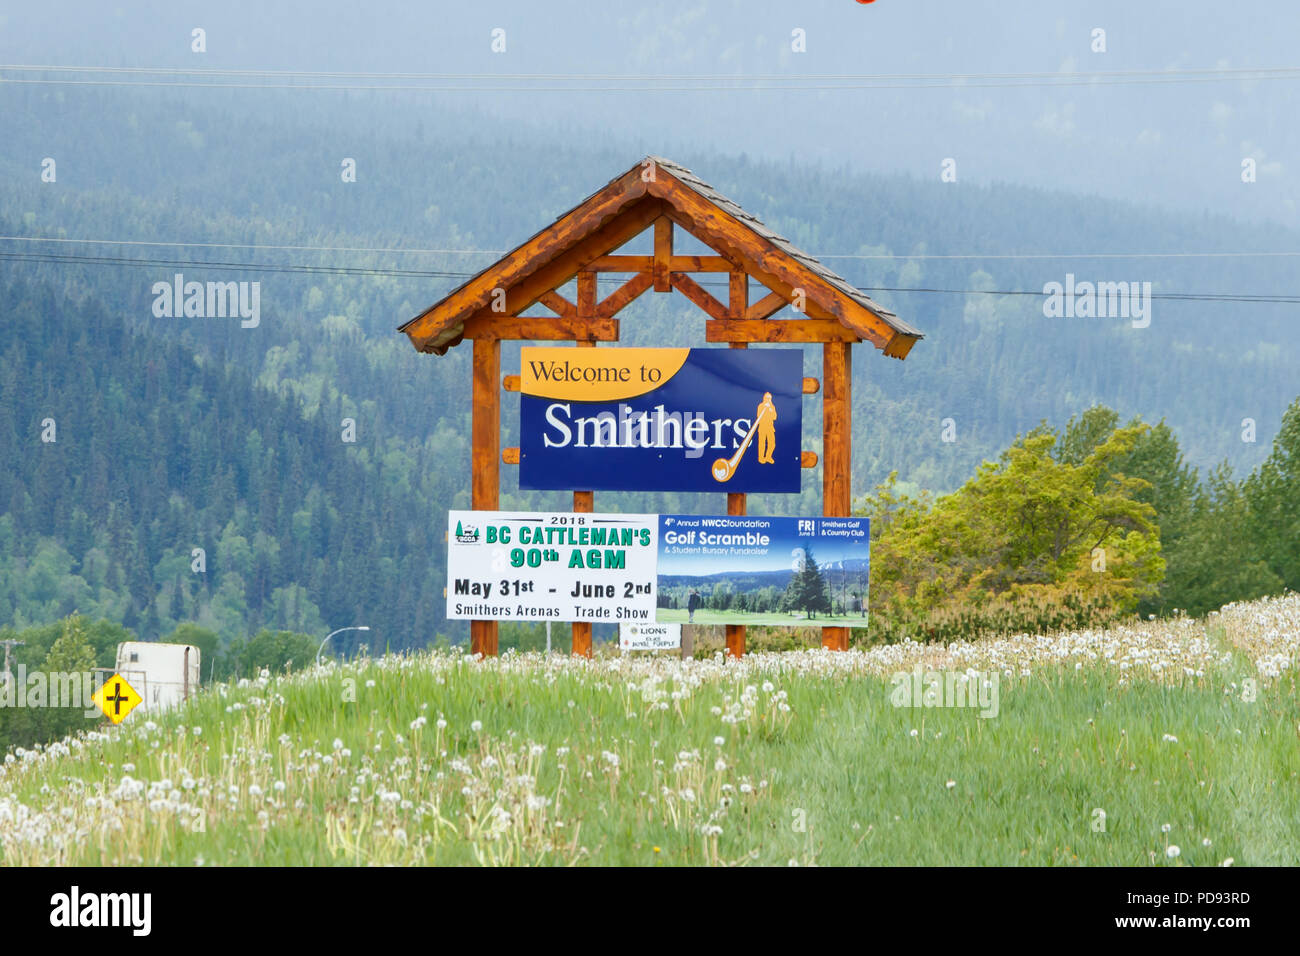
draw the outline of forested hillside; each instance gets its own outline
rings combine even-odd
[[[1188,461],[1203,472],[1225,459],[1242,475],[1265,459],[1284,410],[1300,390],[1300,328],[1291,305],[1156,299],[1147,329],[1120,319],[1045,319],[1041,287],[1066,277],[1152,282],[1156,293],[1286,292],[1295,260],[1277,256],[1200,257],[1201,252],[1300,249],[1290,231],[1009,186],[981,188],[671,149],[671,144],[575,144],[431,109],[411,124],[361,98],[331,105],[283,98],[243,111],[222,95],[179,102],[160,93],[0,89],[0,235],[156,242],[164,245],[0,244],[6,338],[0,346],[0,441],[8,464],[0,478],[0,625],[43,623],[76,610],[121,621],[151,639],[191,619],[231,640],[265,626],[315,632],[365,619],[394,648],[463,633],[441,619],[444,510],[468,504],[468,348],[438,358],[416,354],[394,328],[505,250],[653,151],[669,154],[927,333],[904,364],[861,346],[855,353],[854,494],[864,494],[894,470],[906,490],[950,491],[1042,419],[1059,426],[1097,402],[1172,428]],[[152,287],[179,272],[198,280],[261,282],[261,323],[155,317]],[[644,295],[625,315],[628,344],[703,344],[703,316],[681,297]],[[597,507],[721,511],[722,497],[599,494]],[[807,473],[802,496],[754,498],[755,512],[819,511],[818,473]],[[502,506],[563,507],[562,494],[519,496],[507,472]],[[809,402],[804,447],[819,449],[819,418]],[[1156,252],[1169,258],[1112,259],[1084,253]],[[514,443],[513,402],[505,400],[504,441]],[[57,158],[57,181],[41,182],[42,158]],[[341,181],[340,161],[356,158],[357,182]],[[206,571],[190,570],[194,547],[205,548]],[[57,422],[57,442],[41,441],[44,419]],[[966,290],[1029,291],[1029,296],[984,296]],[[805,374],[820,375],[818,355],[809,349]],[[344,418],[355,420],[355,442],[343,441]],[[1243,440],[1245,418],[1254,421],[1255,442]],[[1072,258],[999,258],[1024,253]]]
[[[99,303],[73,300],[42,285],[14,282],[0,288],[0,307],[7,335],[0,349],[0,441],[8,459],[0,475],[0,621],[18,627],[50,621],[73,610],[121,622],[150,639],[170,632],[179,621],[195,621],[231,639],[264,627],[323,634],[325,622],[366,618],[393,648],[422,645],[437,625],[429,595],[441,592],[441,578],[427,557],[442,545],[437,516],[452,476],[436,466],[437,456],[412,448],[412,468],[393,474],[371,442],[344,443],[331,421],[340,417],[336,407],[308,415],[237,368],[198,359],[182,346],[134,331]],[[409,472],[425,477],[415,488],[405,483]]]

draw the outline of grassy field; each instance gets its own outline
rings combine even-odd
[[[863,628],[868,626],[868,619],[859,613],[844,615],[819,615],[811,621],[801,614],[778,612],[759,614],[735,611],[722,611],[701,608],[696,610],[693,623],[697,625],[722,625],[743,623],[756,626],[797,627],[822,626],[839,626]],[[688,623],[688,611],[684,609],[657,608],[655,620],[662,623]]]
[[[839,654],[821,651],[750,656],[742,662],[608,656],[589,662],[530,654],[483,662],[452,654],[395,657],[216,687],[173,713],[6,757],[0,777],[0,855],[7,864],[841,864],[1192,865],[1300,864],[1300,712],[1296,684],[1300,597],[1229,608],[1205,622],[1175,619],[1106,631],[941,647],[907,644]],[[996,685],[996,716],[981,718],[974,707],[898,707],[895,674],[919,669]]]

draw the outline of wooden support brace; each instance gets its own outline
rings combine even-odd
[[[585,269],[578,274],[578,298],[576,314],[580,319],[589,320],[595,317],[596,313],[597,283],[597,276],[595,272]]]
[[[650,271],[637,273],[597,305],[596,314],[601,317],[611,317],[616,314],[647,290],[653,286],[653,276]]]
[[[554,290],[541,294],[538,300],[541,304],[550,309],[559,316],[569,318],[577,315],[577,307]]]
[[[654,288],[656,292],[667,292],[671,290],[670,280],[672,251],[673,247],[673,222],[667,218],[662,216],[654,221],[654,241],[653,270]]]
[[[728,312],[727,308],[711,294],[685,273],[674,272],[670,274],[670,285],[681,292],[691,301],[715,320],[722,320],[727,318]],[[726,339],[716,339],[710,338],[709,341],[721,341]]]
[[[764,320],[782,309],[789,302],[786,298],[775,292],[771,292],[761,300],[748,307],[743,317],[750,320]]]
[[[749,278],[747,273],[735,271],[729,275],[729,296],[727,318],[738,319],[745,318],[748,307],[748,286]]]

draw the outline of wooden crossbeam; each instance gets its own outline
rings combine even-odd
[[[856,342],[861,340],[855,332],[833,319],[766,320],[732,319],[719,316],[713,321],[705,323],[706,340],[710,342],[761,342],[794,343]]]
[[[597,272],[643,272],[651,270],[653,266],[654,257],[649,255],[629,255],[611,254],[594,259],[587,267]]]
[[[576,315],[567,317],[503,316],[497,315],[490,321],[480,321],[466,325],[464,334],[466,338],[479,340],[570,341],[577,339],[597,341],[617,341],[619,337],[619,320],[612,318],[581,318]]]
[[[727,318],[728,312],[726,307],[693,279],[685,273],[674,272],[670,274],[670,286],[681,292],[691,301],[715,320],[721,320]],[[708,339],[712,341],[740,341],[736,339],[724,337],[720,339]]]
[[[736,264],[721,255],[671,255],[668,259],[668,271],[697,272],[729,272],[736,269]],[[653,268],[654,256],[644,255],[625,255],[613,254],[598,258],[590,263],[588,268],[598,272],[636,272],[649,271]]]

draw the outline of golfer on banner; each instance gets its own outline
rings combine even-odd
[[[777,413],[770,392],[765,392],[763,398],[756,411],[756,418],[759,442],[758,463],[774,463],[773,455],[775,443],[775,431],[774,424],[777,417]]]
[[[729,459],[719,458],[712,464],[712,475],[717,482],[725,482],[730,480],[757,432],[759,441],[758,454],[758,463],[774,464],[775,434],[774,423],[778,415],[770,392],[765,392],[762,401],[757,407],[755,419],[735,454]]]

